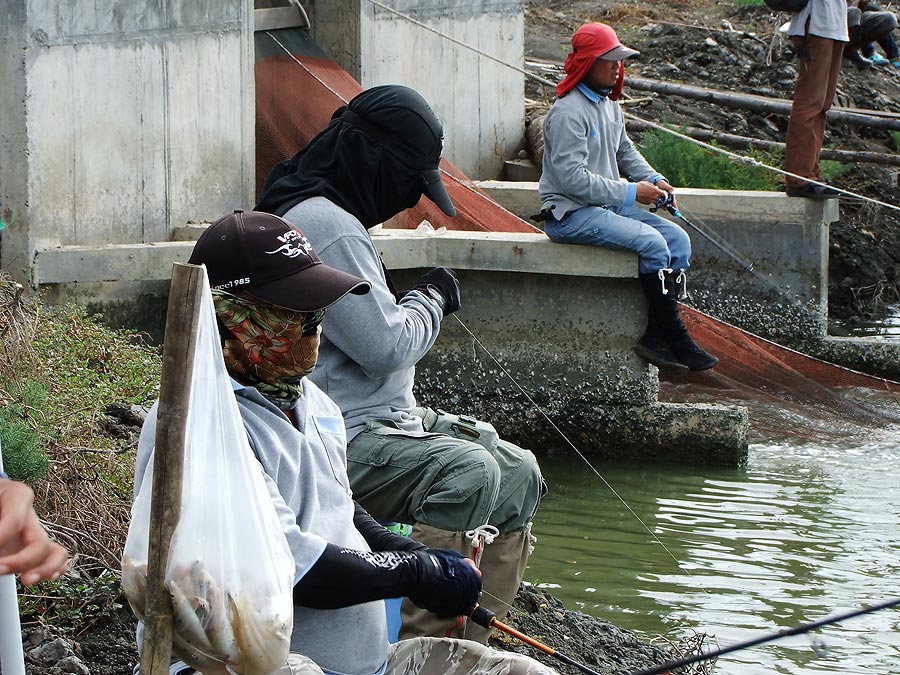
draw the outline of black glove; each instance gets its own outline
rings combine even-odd
[[[437,549],[428,549],[414,553],[421,561],[418,580],[406,595],[415,604],[443,618],[469,614],[478,602],[482,587],[482,581],[478,571],[466,559],[463,555],[453,550]]]
[[[460,309],[460,288],[459,283],[453,271],[445,267],[436,267],[421,277],[413,289],[427,293],[429,286],[436,288],[445,301],[443,312],[445,317]]]

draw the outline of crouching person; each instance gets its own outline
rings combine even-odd
[[[328,307],[348,294],[366,294],[370,287],[366,281],[322,264],[302,232],[285,220],[270,214],[237,211],[216,222],[199,238],[189,262],[207,266],[222,341],[223,353],[249,443],[268,480],[299,575],[293,590],[294,612],[289,661],[276,671],[279,675],[311,674],[374,675],[449,673],[461,675],[496,673],[547,675],[554,671],[524,656],[496,651],[473,642],[425,638],[388,643],[384,598],[402,596],[442,617],[466,614],[476,605],[482,588],[479,573],[469,561],[454,551],[430,548],[387,531],[353,501],[346,470],[346,438],[339,409],[306,375],[316,366],[321,322]],[[153,451],[156,423],[155,407],[141,431],[134,484],[141,487]],[[185,664],[177,662],[169,672],[192,672]],[[234,291],[233,279],[245,281]]]

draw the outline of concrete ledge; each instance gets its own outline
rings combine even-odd
[[[758,191],[728,191],[682,188],[678,190],[679,209],[702,233],[677,220],[690,234],[693,250],[691,271],[689,275],[690,304],[705,312],[756,334],[805,351],[809,349],[810,340],[819,341],[825,337],[827,324],[828,225],[839,217],[838,199],[819,201],[788,197],[784,192]],[[476,185],[505,207],[523,218],[534,214],[541,208],[536,182],[483,181]],[[664,217],[676,220],[662,211]]]
[[[195,242],[162,242],[161,243],[94,246],[67,246],[37,251],[33,263],[33,284],[38,287],[49,284],[82,283],[120,281],[136,281],[170,279],[173,262],[187,262]]]
[[[411,288],[424,271],[439,264],[455,268],[462,286],[462,310],[445,320],[439,337],[429,354],[417,365],[417,396],[421,403],[489,418],[509,439],[540,452],[552,449],[566,452],[565,443],[520,391],[521,386],[555,421],[576,436],[579,450],[598,457],[660,459],[684,462],[737,465],[745,460],[747,448],[747,421],[744,409],[713,406],[674,406],[658,404],[658,371],[637,357],[631,349],[645,328],[646,303],[638,281],[635,254],[592,247],[554,244],[541,234],[447,232],[429,235],[402,230],[386,230],[372,236],[398,288]],[[37,282],[59,299],[92,298],[94,307],[116,318],[135,311],[136,286],[165,287],[173,262],[188,260],[193,241],[131,246],[70,247],[39,251],[34,266]],[[157,326],[131,325],[160,336],[164,313],[156,313]]]
[[[570,276],[617,278],[637,278],[637,258],[633,253],[586,246],[567,246],[554,243],[541,233],[499,233],[450,231],[440,234],[425,235],[403,230],[382,230],[371,237],[389,269],[421,268],[442,265],[457,269],[526,272],[532,274],[560,274]]]

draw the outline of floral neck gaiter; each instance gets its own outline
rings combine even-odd
[[[223,354],[227,370],[239,382],[254,387],[281,409],[290,409],[302,393],[302,378],[314,369],[317,360],[320,335],[320,324],[325,312],[321,310],[313,312],[299,312],[272,305],[256,299],[240,297],[214,289],[213,298],[217,317],[231,334],[222,337]]]

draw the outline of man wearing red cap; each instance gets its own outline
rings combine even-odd
[[[593,245],[636,251],[639,256],[639,277],[649,305],[647,330],[635,347],[636,354],[658,367],[676,370],[705,370],[713,367],[719,360],[694,343],[679,316],[677,299],[683,292],[692,247],[687,233],[674,223],[638,207],[635,203],[651,205],[675,193],[673,188],[640,154],[626,134],[623,114],[618,103],[624,84],[624,60],[639,53],[621,44],[611,26],[591,22],[576,30],[572,40],[573,49],[565,63],[566,78],[556,87],[559,98],[548,113],[544,125],[544,153],[540,191],[547,235],[555,242]]]

